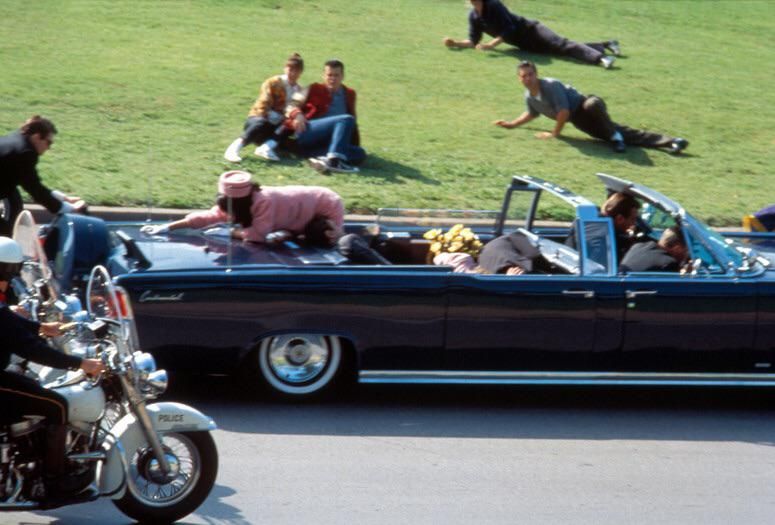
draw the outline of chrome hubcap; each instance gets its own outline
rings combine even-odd
[[[325,371],[330,359],[330,353],[328,344],[323,335],[286,335],[274,338],[271,342],[268,355],[269,365],[273,373],[281,380],[289,383],[298,384],[313,380]]]
[[[148,464],[146,470],[146,478],[155,483],[160,484],[164,484],[168,483],[177,477],[180,471],[180,464],[177,457],[175,455],[168,453],[164,453],[169,466],[169,472],[165,475],[161,469],[158,460],[154,457]]]
[[[130,468],[128,488],[144,505],[158,507],[166,507],[182,500],[193,490],[201,474],[201,460],[198,449],[190,439],[182,434],[165,434],[162,438],[166,458],[170,465],[170,471],[167,475],[163,474],[150,449],[144,449],[135,454]]]

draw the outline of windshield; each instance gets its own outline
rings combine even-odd
[[[87,288],[87,307],[89,312],[93,317],[121,322],[123,321],[117,295],[111,278],[107,270],[101,266],[96,266],[92,271]]]
[[[21,248],[24,260],[20,276],[26,287],[30,290],[34,290],[37,285],[44,285],[50,288],[50,297],[57,297],[58,287],[56,281],[53,277],[48,260],[41,245],[38,235],[38,227],[29,210],[24,210],[17,218],[14,226],[13,238]]]
[[[741,249],[739,244],[730,241],[717,232],[687,213],[684,219],[690,227],[689,239],[690,243],[690,252],[694,258],[700,258],[705,266],[711,271],[724,271],[723,264],[730,264],[737,269],[747,269],[750,263],[755,262],[755,257],[748,259]]]

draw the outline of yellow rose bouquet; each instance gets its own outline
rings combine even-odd
[[[455,224],[444,234],[441,229],[432,229],[426,232],[423,236],[424,239],[432,241],[429,251],[429,260],[440,253],[463,253],[471,255],[475,259],[478,257],[483,245],[476,234],[473,233],[470,228],[465,227],[461,224]]]

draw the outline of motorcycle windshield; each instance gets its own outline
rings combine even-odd
[[[95,318],[113,320],[123,325],[123,318],[116,291],[110,275],[106,268],[98,265],[92,269],[87,288],[87,308],[90,315]]]
[[[39,229],[32,215],[28,210],[24,210],[17,218],[13,232],[13,239],[20,245],[24,258],[24,262],[20,276],[28,290],[33,290],[42,285],[48,288],[49,297],[57,297],[60,288],[52,273],[49,263],[42,246],[38,234]]]

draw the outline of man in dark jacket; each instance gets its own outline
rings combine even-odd
[[[442,43],[451,48],[475,48],[481,50],[493,49],[503,42],[513,45],[530,52],[569,56],[589,64],[598,64],[608,69],[614,64],[615,56],[606,55],[604,51],[609,50],[615,55],[620,55],[619,44],[615,39],[597,43],[579,43],[560,36],[537,20],[530,20],[511,12],[498,0],[471,0],[472,8],[469,14],[469,38],[465,40],[456,40],[445,36]],[[487,43],[480,43],[483,32],[496,38]]]
[[[487,274],[496,274],[519,275],[533,271],[533,262],[540,254],[539,250],[520,232],[513,233],[501,236],[487,243],[482,250],[479,256],[479,265]]]
[[[53,123],[48,119],[38,116],[34,116],[25,122],[19,130],[0,138],[0,202],[3,202],[3,210],[0,214],[0,235],[10,235],[16,218],[23,208],[23,202],[17,187],[21,186],[34,200],[52,213],[78,211],[85,207],[85,203],[77,197],[70,197],[61,192],[47,188],[40,180],[36,167],[39,157],[51,148],[57,131]]]
[[[45,468],[47,488],[60,494],[74,488],[65,475],[65,444],[68,416],[68,404],[65,398],[53,390],[44,388],[37,382],[27,377],[3,370],[8,366],[12,354],[55,368],[64,369],[80,369],[90,375],[99,374],[105,367],[98,359],[84,359],[62,353],[49,346],[38,334],[52,337],[61,335],[61,323],[39,323],[28,320],[11,311],[4,299],[10,280],[18,274],[23,259],[21,249],[15,241],[6,237],[0,237],[0,405],[4,417],[14,418],[24,415],[41,415],[47,419],[47,448],[45,456]]]
[[[640,203],[633,196],[620,192],[614,192],[607,198],[600,211],[600,216],[612,218],[616,245],[617,261],[621,261],[626,253],[636,241],[636,226],[640,207]],[[575,225],[563,244],[577,250]]]
[[[623,258],[619,267],[620,273],[656,271],[673,272],[678,272],[688,260],[689,251],[682,233],[678,227],[673,227],[664,230],[658,242],[651,241],[634,244]]]

